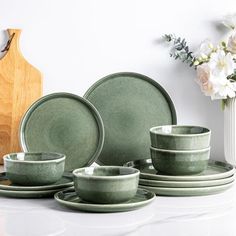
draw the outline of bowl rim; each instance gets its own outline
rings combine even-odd
[[[137,169],[132,167],[118,166],[88,166],[90,167],[86,167],[75,169],[72,173],[74,177],[81,177],[87,179],[105,179],[109,180],[118,179],[124,179],[140,175],[140,170]],[[89,169],[87,168],[91,168],[96,169],[96,168],[105,169],[110,169],[108,168],[117,169],[127,169],[131,170],[131,168],[134,172],[135,173],[124,174],[124,175],[106,176],[90,175],[86,175],[82,173],[78,173],[79,171],[83,171],[85,169]]]
[[[160,152],[171,153],[198,153],[210,151],[211,147],[210,146],[206,148],[202,149],[186,150],[176,150],[166,149],[162,149],[156,148],[151,146],[150,149],[151,150]]]
[[[211,134],[211,130],[208,128],[203,126],[193,125],[163,125],[159,126],[156,126],[149,129],[150,133],[157,135],[163,136],[178,137],[190,137],[203,136]],[[167,126],[172,127],[176,127],[191,128],[189,127],[196,128],[202,128],[207,130],[206,132],[194,134],[180,134],[166,133],[162,133],[156,132],[153,130],[159,129],[163,127],[169,127]]]
[[[22,163],[26,164],[29,163],[39,164],[46,163],[58,163],[65,160],[66,158],[66,156],[64,154],[55,152],[17,152],[13,153],[10,153],[3,156],[3,160],[7,162]],[[58,157],[53,159],[47,160],[31,161],[33,160],[14,160],[9,157],[12,155],[18,155],[16,154],[28,155],[26,154],[32,155],[36,155],[49,154],[58,156]]]

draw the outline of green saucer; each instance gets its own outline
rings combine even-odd
[[[48,185],[36,186],[24,186],[13,184],[6,176],[6,172],[1,172],[0,175],[0,190],[25,191],[45,190],[49,190],[60,189],[69,187],[73,186],[73,180],[70,178],[66,177],[62,177],[60,180],[53,184]]]
[[[128,201],[123,203],[115,204],[95,204],[83,201],[82,199],[78,197],[73,189],[69,189],[56,193],[54,197],[56,201],[60,203],[62,205],[71,209],[82,211],[93,212],[101,212],[106,213],[129,211],[137,209],[146,205],[153,201],[155,199],[155,195],[154,193],[147,190],[142,189],[138,189],[138,190],[135,197]]]

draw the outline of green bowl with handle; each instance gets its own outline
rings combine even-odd
[[[199,126],[183,125],[164,125],[166,126],[162,126],[152,127],[150,130],[151,146],[159,149],[172,150],[197,150],[206,148],[210,146],[210,143],[211,131],[207,128]]]
[[[57,153],[32,153],[14,153],[8,154],[3,157],[7,178],[16,184],[28,186],[35,186],[46,185],[54,183],[58,181],[62,176],[64,172],[65,160],[65,155]]]
[[[73,171],[74,179],[74,184],[75,190],[78,196],[84,200],[89,202],[96,203],[101,203],[112,204],[119,203],[127,201],[131,199],[135,196],[137,191],[140,171],[136,169],[128,167],[110,166],[101,166],[97,167],[90,167],[80,168]]]
[[[199,173],[203,171],[207,168],[208,162],[210,155],[210,147],[204,149],[188,151],[170,150],[158,149],[151,147],[150,149],[151,153],[151,157],[153,165],[156,170],[166,174],[173,175],[191,175]]]

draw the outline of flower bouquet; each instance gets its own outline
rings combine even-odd
[[[192,52],[187,45],[186,40],[178,37],[172,34],[168,34],[164,35],[164,39],[172,45],[170,56],[175,59],[179,59],[183,62],[196,69],[196,81],[199,85],[202,91],[206,96],[210,96],[212,100],[221,99],[224,111],[224,152],[226,161],[236,166],[236,92],[236,14],[226,16],[223,20],[222,23],[231,30],[229,37],[215,45],[208,39],[204,40],[196,51]]]
[[[215,45],[208,39],[204,40],[200,45],[197,51],[193,52],[188,47],[185,39],[182,39],[172,34],[168,34],[164,35],[164,40],[172,44],[172,47],[169,55],[175,59],[179,59],[183,62],[196,69],[196,81],[199,85],[202,91],[206,96],[210,96],[212,100],[218,99],[222,99],[224,105],[227,98],[234,98],[236,95],[236,14],[233,15],[229,15],[225,17],[222,23],[232,31],[231,35],[225,40],[220,42],[219,44]]]

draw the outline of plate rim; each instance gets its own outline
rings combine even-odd
[[[60,191],[54,194],[54,198],[57,202],[66,207],[76,209],[81,211],[94,212],[116,212],[120,210],[125,211],[127,210],[121,210],[125,207],[129,207],[130,205],[130,210],[135,209],[139,207],[147,205],[149,203],[150,203],[155,200],[156,196],[156,194],[152,191],[145,189],[144,189],[140,187],[137,191],[139,190],[144,191],[149,194],[150,194],[150,198],[140,202],[130,203],[107,204],[84,203],[76,203],[63,200],[60,197],[59,199],[59,194],[63,194],[64,191],[68,192],[75,193],[75,192],[74,188],[71,188]],[[93,207],[96,209],[92,209],[88,210],[76,208],[78,206]],[[111,210],[111,206],[115,207],[113,209],[115,210]]]
[[[140,73],[134,72],[115,72],[117,73],[112,73],[103,77],[91,85],[84,94],[83,97],[86,99],[88,99],[91,93],[102,84],[112,79],[119,78],[119,76],[128,76],[137,78],[149,83],[158,89],[162,94],[165,98],[169,106],[171,113],[172,121],[172,125],[178,124],[177,123],[177,113],[173,102],[170,96],[166,90],[156,81],[147,76]],[[97,164],[102,165],[106,165],[98,158],[96,161]]]
[[[105,130],[104,126],[103,121],[99,113],[93,104],[89,101],[83,97],[78,96],[78,95],[66,92],[58,92],[54,93],[51,93],[44,96],[40,98],[31,105],[27,110],[23,116],[20,122],[19,134],[19,138],[21,149],[25,152],[29,152],[29,148],[26,144],[25,134],[24,134],[27,122],[28,122],[29,118],[36,109],[38,107],[49,100],[57,98],[71,98],[76,100],[83,104],[90,110],[96,121],[98,127],[99,133],[99,139],[98,143],[97,148],[92,157],[86,162],[85,166],[88,166],[95,162],[96,160],[99,156],[102,150],[104,144],[105,134]],[[75,168],[79,168],[81,167],[77,167]]]

